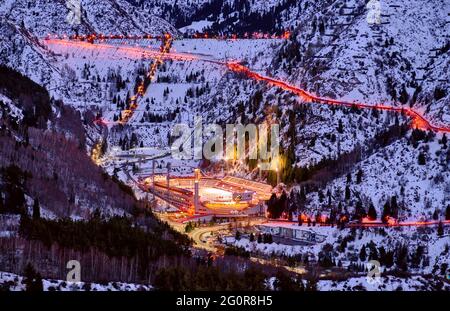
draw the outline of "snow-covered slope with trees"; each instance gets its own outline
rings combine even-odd
[[[194,116],[202,116],[205,123],[250,123],[275,122],[281,124],[281,177],[290,192],[287,206],[295,221],[300,212],[314,218],[318,214],[343,216],[355,221],[373,210],[379,221],[386,213],[400,220],[443,220],[450,204],[450,147],[446,136],[413,130],[406,117],[392,112],[326,106],[302,101],[298,96],[230,71],[222,64],[200,61],[164,60],[138,103],[138,108],[126,125],[113,125],[129,105],[138,85],[155,62],[153,57],[112,48],[98,49],[87,43],[74,48],[37,40],[48,33],[69,34],[87,32],[135,34],[169,32],[176,35],[175,29],[155,16],[163,17],[178,27],[206,27],[205,31],[239,33],[258,31],[273,33],[289,28],[293,31],[290,40],[217,40],[177,39],[172,43],[171,52],[189,53],[198,58],[222,62],[233,60],[242,61],[254,71],[283,80],[325,97],[409,107],[421,112],[435,124],[450,126],[449,84],[448,3],[443,0],[381,1],[381,24],[368,24],[366,0],[271,1],[179,1],[173,9],[174,1],[128,1],[137,7],[122,1],[82,1],[84,11],[81,26],[73,27],[65,22],[67,12],[62,1],[38,1],[29,8],[26,1],[7,1],[0,9],[4,17],[0,22],[0,62],[18,70],[49,89],[50,95],[81,112],[54,105],[53,111],[59,117],[50,127],[62,135],[56,140],[39,132],[30,132],[30,148],[59,142],[64,152],[66,138],[79,137],[80,128],[85,131],[88,153],[101,145],[101,155],[97,162],[110,174],[136,188],[131,178],[149,172],[151,161],[142,161],[132,156],[138,152],[156,155],[167,152],[170,145],[170,131],[174,124],[187,123],[192,126]],[[349,229],[338,232],[336,228],[327,228],[329,236],[324,250],[323,245],[307,250],[318,258],[320,252],[328,251],[338,260],[362,264],[358,257],[359,252],[372,241],[379,252],[383,245],[387,251],[398,252],[410,263],[421,267],[431,257],[424,272],[444,274],[449,255],[445,238],[426,231],[415,236],[415,229],[387,228],[385,232],[362,232],[357,236]],[[94,169],[81,177],[97,185],[89,188],[90,192],[78,195],[74,189],[83,187],[73,180],[71,171],[66,168],[69,178],[60,191],[61,202],[69,198],[69,212],[59,210],[42,199],[42,206],[60,216],[88,214],[96,195],[105,195],[100,207],[109,210],[117,203],[106,198],[109,190],[99,191],[101,179]],[[398,244],[420,239],[431,235],[427,256],[421,253],[418,264],[414,258],[416,244],[408,246],[406,253]],[[228,173],[257,179],[259,175],[255,163],[240,161]],[[2,115],[12,112],[16,118],[23,118],[23,111],[10,97],[2,95]],[[306,252],[305,247],[294,248],[263,245],[255,247],[267,254],[280,250],[289,255]],[[191,174],[198,161],[175,162],[173,174]],[[338,285],[325,281],[320,288],[359,289],[361,278]],[[159,49],[161,42],[156,40],[127,41],[127,47],[135,43],[151,52]],[[408,285],[391,277],[389,287],[419,288],[425,280],[417,278]],[[333,249],[334,243],[343,243],[350,234],[353,238],[347,251]],[[219,170],[220,165],[204,162],[202,168],[209,173]],[[43,171],[47,170],[53,155],[50,149],[44,156]],[[262,174],[264,180],[274,183],[277,176],[273,172]],[[157,161],[157,170],[164,171],[167,159]],[[5,138],[7,150],[11,150],[15,140]],[[75,160],[87,157],[77,150]],[[93,124],[100,117],[106,124]],[[243,241],[237,246],[254,247]],[[63,167],[67,163],[54,162]]]
[[[109,282],[105,284],[82,282],[69,282],[62,280],[46,279],[42,279],[42,290],[45,291],[147,291],[151,290],[151,286],[136,284],[116,282]],[[0,272],[0,288],[5,291],[25,291],[30,286],[26,277],[11,273],[5,272]]]
[[[347,1],[337,0],[335,1],[316,1],[304,9],[298,26],[292,36],[292,41],[286,45],[274,63],[274,74],[280,75],[305,88],[322,96],[367,102],[373,104],[382,103],[411,106],[426,114],[438,123],[447,124],[450,113],[448,102],[448,58],[449,46],[448,39],[449,3],[443,0],[424,1],[381,1],[380,23],[368,23],[368,17],[372,11],[365,1],[351,0]]]

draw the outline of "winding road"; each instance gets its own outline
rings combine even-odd
[[[144,57],[155,58],[158,62],[168,59],[180,61],[201,61],[227,67],[230,71],[244,75],[249,78],[254,80],[266,82],[268,84],[296,94],[306,102],[313,103],[349,107],[354,107],[360,109],[367,109],[385,111],[392,111],[409,117],[412,121],[412,127],[424,130],[429,130],[442,133],[450,133],[450,126],[445,126],[435,125],[419,112],[409,107],[405,107],[385,104],[369,104],[358,102],[352,102],[328,98],[317,96],[305,90],[281,80],[266,76],[256,72],[238,62],[225,62],[193,54],[168,52],[168,48],[162,51],[154,50],[142,47],[121,46],[99,43],[92,44],[87,42],[56,39],[47,39],[43,41],[50,47],[53,45],[60,45],[91,49],[111,49],[124,52],[131,57]],[[95,122],[106,125],[115,123],[102,119]],[[127,118],[126,122],[131,118]]]
[[[163,60],[169,59],[179,61],[198,61],[210,63],[221,66],[225,66],[229,70],[236,73],[257,81],[261,81],[297,95],[306,103],[331,105],[362,109],[367,109],[385,111],[392,111],[409,117],[412,121],[411,127],[443,133],[450,133],[450,127],[446,126],[435,125],[419,112],[411,108],[385,104],[369,104],[357,102],[352,102],[322,97],[317,96],[305,90],[281,80],[266,76],[256,72],[238,62],[226,62],[206,57],[202,55],[169,52],[170,48],[169,44],[163,46],[161,50],[157,50],[136,46],[121,46],[99,43],[94,44],[82,41],[75,40],[45,39],[44,42],[51,50],[52,45],[61,45],[76,48],[85,48],[89,50],[101,49],[119,51],[123,52],[129,57],[137,57],[135,58],[147,57],[156,59],[155,65],[159,63]],[[389,226],[424,226],[437,225],[437,222],[418,222],[391,224],[363,224],[351,225],[362,227]],[[125,121],[113,122],[101,119],[94,121],[98,124],[105,125],[123,124],[128,122],[131,117],[127,117]],[[156,67],[152,67],[148,75],[152,78],[155,73]],[[132,107],[137,108],[137,99],[143,95],[142,90],[137,98]],[[444,221],[443,224],[447,225],[450,221]]]

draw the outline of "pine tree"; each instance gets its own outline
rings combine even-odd
[[[387,218],[391,216],[391,205],[388,199],[385,204],[384,204],[382,216],[382,221],[385,222],[387,221]]]
[[[403,271],[407,271],[408,267],[407,263],[408,257],[408,247],[405,245],[398,245],[396,249],[396,254],[395,263],[397,266],[397,267]]]
[[[185,232],[187,233],[191,232],[194,228],[193,224],[191,222],[187,222],[189,223],[185,226]]]
[[[253,242],[255,239],[255,237],[253,233],[251,233],[249,237],[250,242]]]
[[[306,201],[306,191],[305,187],[301,187],[300,192],[300,199],[304,201],[305,199]]]
[[[399,207],[397,201],[397,197],[395,196],[394,195],[391,199],[391,216],[395,218],[398,218],[398,213]]]
[[[418,160],[418,164],[421,165],[426,165],[426,158],[424,153],[422,151],[419,155]]]
[[[41,275],[37,272],[35,270],[31,263],[28,263],[24,271],[24,276],[25,280],[24,281],[26,287],[26,291],[35,292],[42,292],[43,290],[43,286],[42,279]]]
[[[442,144],[444,149],[447,148],[448,139],[447,138],[446,134],[444,133],[442,138],[441,143]]]
[[[379,256],[379,260],[381,265],[385,265],[386,259],[386,252],[384,247],[382,245],[378,250]]]
[[[343,132],[343,123],[341,119],[339,119],[338,124],[337,132],[338,131],[341,135]]]
[[[325,32],[325,26],[323,21],[320,21],[319,24],[319,32],[322,36]]]
[[[347,177],[347,182],[348,184],[352,182],[351,174],[349,173],[348,172],[346,179]]]
[[[236,231],[235,238],[236,240],[240,240],[241,236],[241,235],[240,231]]]
[[[35,198],[33,206],[33,212],[32,216],[34,220],[40,219],[41,216],[40,211],[40,206],[38,198]]]
[[[362,203],[361,200],[358,200],[355,207],[355,213],[354,218],[356,219],[360,219],[366,216],[364,215],[366,214]]]
[[[377,218],[377,214],[374,206],[372,205],[374,204],[370,204],[368,211],[368,218],[371,220],[376,220]]]
[[[439,218],[438,210],[436,209],[433,214],[432,218],[434,219],[432,220],[438,220]]]
[[[264,244],[268,243],[268,234],[263,234],[263,242]]]
[[[362,262],[365,262],[367,257],[366,250],[365,248],[367,247],[364,245],[363,245],[360,251],[359,257]]]
[[[442,221],[440,221],[438,225],[437,231],[437,235],[440,237],[444,235],[444,229]]]
[[[450,220],[450,205],[448,205],[446,209],[445,218],[446,220]]]
[[[345,199],[346,201],[350,200],[351,194],[351,192],[349,186],[347,185],[345,189]]]
[[[263,241],[262,235],[260,234],[258,234],[257,239],[257,243],[262,243]]]
[[[403,85],[401,90],[400,93],[399,101],[404,105],[408,102],[409,98],[409,96],[406,90],[405,85]]]

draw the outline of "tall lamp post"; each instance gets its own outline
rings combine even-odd
[[[280,170],[278,166],[278,163],[276,169],[277,181],[277,185],[281,184],[280,183]]]

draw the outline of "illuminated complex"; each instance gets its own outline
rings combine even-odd
[[[264,202],[269,199],[273,188],[270,185],[241,178],[229,176],[220,179],[208,177],[201,177],[200,171],[196,169],[193,177],[170,177],[170,168],[166,176],[159,175],[144,179],[141,185],[142,190],[151,192],[168,203],[182,211],[192,215],[213,215],[219,217],[243,217],[251,215],[260,215],[264,213]]]

